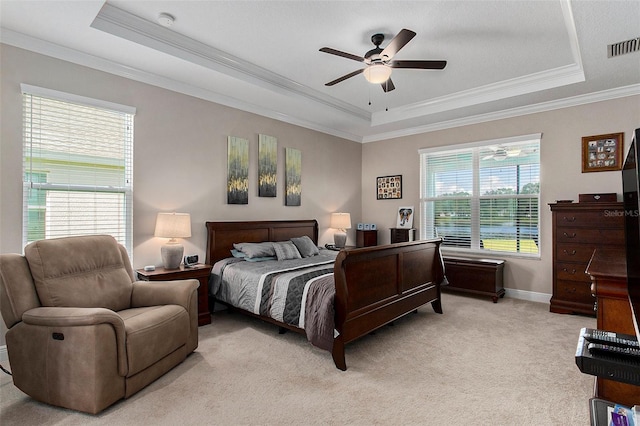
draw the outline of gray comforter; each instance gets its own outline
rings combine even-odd
[[[210,285],[210,293],[217,299],[238,308],[288,324],[305,330],[308,340],[315,346],[331,351],[334,337],[334,304],[335,288],[333,278],[333,266],[337,252],[321,250],[321,254],[308,258],[279,261],[251,262],[235,258],[224,259],[214,264]]]

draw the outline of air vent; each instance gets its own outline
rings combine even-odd
[[[629,53],[635,52],[640,50],[640,37],[633,39],[609,45],[608,46],[608,56],[609,58]]]

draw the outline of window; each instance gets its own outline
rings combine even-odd
[[[421,172],[421,228],[424,238],[440,236],[444,238],[443,247],[462,250],[510,253],[528,256],[539,256],[539,201],[540,179],[539,150],[541,134],[461,145],[454,148],[441,148],[420,150]]]
[[[24,244],[40,239],[75,235],[110,234],[131,253],[132,245],[132,174],[133,120],[135,109],[128,107],[26,85],[22,85],[23,99],[23,180],[24,191],[23,202],[23,240]]]

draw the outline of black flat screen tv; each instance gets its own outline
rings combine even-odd
[[[638,161],[640,157],[640,128],[634,131],[632,142],[622,169],[622,176],[623,196],[625,215],[625,232],[627,275],[627,285],[630,304],[637,337],[640,341],[640,225],[640,209],[639,205],[640,173]]]

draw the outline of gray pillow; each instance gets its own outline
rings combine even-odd
[[[291,240],[295,245],[299,252],[303,258],[314,256],[319,254],[319,250],[310,237],[306,236],[291,238]]]
[[[260,243],[235,243],[234,246],[235,249],[244,253],[246,258],[267,257],[276,256],[276,254],[273,247],[273,243],[269,242],[264,242]]]
[[[278,261],[293,259],[297,259],[302,258],[298,250],[294,244],[290,241],[286,241],[282,242],[274,242],[273,245]]]

